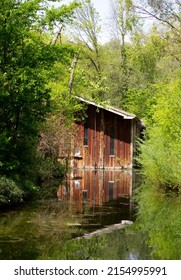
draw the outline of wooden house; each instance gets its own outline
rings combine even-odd
[[[87,105],[86,114],[87,118],[82,121],[78,121],[75,123],[76,129],[76,135],[72,141],[71,158],[70,164],[72,168],[85,169],[110,169],[117,170],[125,168],[132,168],[134,161],[134,156],[136,149],[136,138],[139,137],[141,126],[140,120],[133,114],[108,106],[103,106],[80,97],[77,97],[80,101]]]

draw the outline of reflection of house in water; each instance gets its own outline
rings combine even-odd
[[[77,170],[77,174],[74,174],[74,178],[67,181],[65,186],[60,186],[58,193],[58,198],[64,200],[68,200],[76,204],[76,211],[82,211],[83,207],[91,208],[95,206],[101,206],[105,203],[112,200],[120,200],[120,203],[125,197],[129,198],[132,193],[132,171],[104,171],[98,170],[100,171]]]

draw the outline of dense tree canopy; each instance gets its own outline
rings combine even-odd
[[[19,166],[18,158],[21,156],[23,162],[27,156],[29,147],[36,139],[40,123],[46,114],[50,109],[50,92],[46,86],[46,81],[48,77],[48,73],[50,68],[56,59],[57,55],[57,50],[52,48],[43,41],[43,37],[38,31],[40,27],[40,21],[44,21],[49,17],[40,17],[38,14],[42,11],[44,2],[40,1],[8,1],[1,1],[0,33],[1,65],[1,90],[0,94],[1,106],[0,112],[1,130],[1,150],[1,165],[4,170],[13,169]]]
[[[65,64],[74,48],[65,46],[53,46],[47,42],[46,36],[50,36],[55,21],[56,24],[66,22],[72,15],[72,11],[77,5],[63,6],[55,10],[48,5],[48,1],[33,0],[29,1],[3,0],[0,4],[0,84],[1,88],[0,93],[0,101],[1,105],[0,112],[0,174],[18,178],[22,176],[28,177],[28,175],[31,171],[31,165],[34,165],[34,156],[39,134],[40,126],[45,117],[51,110],[51,90],[47,83],[54,77],[53,68],[56,61],[60,61]]]

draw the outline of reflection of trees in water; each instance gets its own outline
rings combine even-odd
[[[132,228],[128,228],[118,231],[117,231],[111,234],[107,237],[107,243],[106,245],[107,249],[107,253],[106,255],[106,250],[104,250],[104,255],[102,251],[102,255],[103,259],[112,259],[133,260],[140,260],[149,259],[148,250],[147,246],[145,244],[145,236],[141,233],[137,231],[134,228],[130,227]]]
[[[71,239],[74,234],[76,234],[77,230],[74,225],[78,220],[66,203],[60,202],[52,199],[52,200],[43,201],[38,207],[30,206],[23,210],[5,213],[3,217],[0,220],[0,244],[1,248],[0,253],[0,259],[51,259],[56,247],[61,248],[64,244],[66,240]]]
[[[83,238],[70,241],[70,242],[65,244],[64,253],[67,252],[67,259],[87,259],[118,260],[140,260],[149,259],[148,250],[147,246],[145,244],[144,239],[145,239],[144,235],[137,232],[134,228],[130,227],[125,229],[118,230],[108,234],[104,234],[87,239]],[[65,253],[64,254],[63,258],[65,257]]]
[[[167,259],[171,260],[177,259],[181,259],[181,202],[181,198],[178,194],[171,192],[167,193],[163,190],[159,189],[148,184],[145,184],[142,188],[140,192],[139,199],[139,212],[137,221],[138,221],[142,231],[146,232],[148,235],[148,239],[147,241],[150,247],[151,245],[152,257],[154,259]]]

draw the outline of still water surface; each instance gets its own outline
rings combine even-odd
[[[124,230],[113,232],[106,237],[97,238],[87,241],[83,239],[77,241],[77,237],[112,224],[119,223],[123,220],[130,220],[134,222],[136,210],[133,201],[133,195],[137,181],[135,174],[130,171],[119,172],[117,171],[86,171],[82,172],[74,172],[58,189],[54,199],[42,199],[26,206],[24,209],[19,209],[12,211],[0,213],[0,259],[102,259],[149,259],[148,249],[144,242],[144,237],[140,232],[126,231]]]

